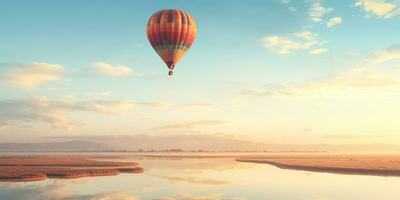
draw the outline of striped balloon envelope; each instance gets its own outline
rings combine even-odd
[[[169,69],[169,75],[172,75],[175,65],[188,50],[192,44],[195,38],[196,32],[196,24],[194,18],[188,13],[184,11],[176,9],[167,9],[156,12],[152,15],[149,20],[147,26],[147,36],[149,41],[153,48],[158,54],[166,64]]]

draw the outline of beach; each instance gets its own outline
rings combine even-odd
[[[244,162],[266,164],[272,165],[283,169],[302,170],[306,171],[323,172],[343,174],[365,175],[388,176],[400,176],[400,156],[396,155],[292,155],[288,156],[265,156],[238,158],[235,160],[239,162]]]
[[[0,156],[0,181],[17,182],[37,181],[49,178],[78,178],[92,176],[106,176],[117,175],[120,173],[140,173],[144,171],[142,167],[137,167],[138,163],[134,162],[96,161],[82,156],[74,155],[76,156],[60,155],[18,155],[14,156]]]

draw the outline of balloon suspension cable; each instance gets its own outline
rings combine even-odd
[[[168,75],[172,76],[173,74],[173,70],[175,66],[176,65],[172,65],[172,66],[173,67],[169,68],[169,72]]]

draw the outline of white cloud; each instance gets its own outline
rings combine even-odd
[[[319,96],[324,95],[346,93],[346,92],[353,93],[350,91],[375,88],[382,88],[391,86],[395,84],[395,80],[390,76],[386,73],[374,72],[368,73],[342,73],[331,76],[321,78],[317,79],[312,79],[301,82],[287,82],[272,86],[261,86],[259,85],[252,88],[246,90],[242,92],[242,95],[247,96]]]
[[[83,111],[87,111],[106,114],[114,114],[130,110],[131,109],[135,106],[135,103],[129,100],[88,100],[86,101],[74,101],[70,102],[64,101],[51,101],[51,103],[47,106],[49,107],[60,110],[68,110]]]
[[[184,182],[195,184],[199,184],[214,185],[223,185],[231,183],[229,182],[224,180],[210,179],[200,179],[195,177],[189,176],[180,176],[162,175],[157,175],[157,177],[169,180],[169,181]]]
[[[214,103],[192,103],[188,104],[184,104],[176,105],[176,108],[180,110],[208,110],[217,109],[219,105],[218,105]]]
[[[95,62],[92,66],[96,71],[102,74],[112,76],[125,76],[132,75],[134,71],[130,68],[126,66],[120,65],[114,66],[110,64],[103,62]]]
[[[399,1],[394,1],[390,2],[383,0],[356,0],[355,2],[355,6],[360,7],[366,11],[366,12],[371,13],[377,17],[390,18],[400,14]]]
[[[47,97],[39,96],[35,96],[31,98],[24,100],[4,101],[0,101],[0,110],[3,110],[0,114],[0,120],[15,121],[23,122],[28,121],[37,121],[46,123],[50,124],[54,128],[60,128],[64,129],[69,130],[76,127],[84,126],[84,123],[78,123],[70,122],[64,118],[64,112],[60,112],[60,110],[52,107],[51,103]]]
[[[312,21],[316,22],[320,22],[322,21],[322,17],[327,14],[333,11],[334,10],[333,8],[329,8],[323,7],[320,1],[315,1],[311,6],[309,12],[309,16]]]
[[[290,0],[282,0],[280,1],[284,4],[288,4],[292,1]]]
[[[328,51],[328,49],[324,48],[317,48],[315,49],[314,49],[308,52],[312,55],[319,55]]]
[[[45,82],[59,80],[61,75],[65,70],[63,66],[58,64],[53,64],[41,62],[31,62],[33,63],[13,64],[9,65],[11,66],[6,66],[2,71],[3,75],[1,75],[6,81],[19,87],[26,88],[30,89],[36,87]]]
[[[218,108],[218,105],[214,103],[206,103],[208,102],[200,103],[195,103],[177,104],[173,104],[169,102],[165,101],[149,101],[147,102],[142,102],[138,103],[138,105],[147,107],[152,108],[169,109],[187,111],[200,110],[204,111],[205,110],[214,110]]]
[[[370,66],[371,65],[375,65],[381,63],[387,62],[387,61],[396,59],[400,59],[400,44],[396,44],[386,49],[381,50],[376,52],[366,60],[364,65]]]
[[[326,26],[329,28],[334,27],[332,26],[338,25],[342,23],[342,18],[340,17],[333,17],[327,21]]]
[[[395,45],[386,49],[373,53],[359,65],[348,68],[348,69],[334,75],[311,79],[299,82],[286,82],[275,85],[257,85],[241,92],[241,96],[255,97],[266,96],[317,96],[333,94],[343,94],[350,95],[361,94],[356,91],[385,92],[392,92],[400,89],[400,67],[386,68],[383,69],[376,66],[395,59],[400,59],[400,45]]]
[[[46,97],[42,96],[35,96],[29,99],[23,100],[0,101],[0,120],[24,122],[29,121],[37,121],[49,124],[54,128],[59,128],[69,130],[73,128],[85,126],[85,122],[71,122],[64,117],[71,111],[81,112],[85,111],[90,112],[106,114],[114,114],[129,110],[134,107],[134,103],[130,101],[126,100],[105,101],[103,100],[79,101],[60,101],[50,100]]]
[[[107,101],[105,101],[101,100],[98,100],[94,101],[90,101],[82,102],[78,103],[78,108],[82,108],[85,110],[97,112],[106,113],[114,113],[116,112],[128,110],[134,107],[135,104],[132,101],[128,100]]]
[[[298,11],[297,10],[295,7],[291,6],[287,8],[290,10],[288,11],[294,12]]]
[[[400,8],[398,8],[392,12],[388,13],[385,17],[386,19],[389,18],[400,15]]]
[[[129,191],[119,190],[90,194],[78,194],[72,190],[71,186],[75,183],[71,181],[61,181],[57,180],[47,184],[40,184],[34,187],[24,187],[16,185],[7,185],[7,184],[2,187],[0,192],[8,199],[7,197],[13,197],[10,199],[26,199],[35,200],[52,199],[75,200],[139,200],[136,197],[131,195]]]
[[[39,120],[43,122],[51,124],[52,127],[66,130],[71,130],[75,128],[86,126],[86,123],[80,122],[74,123],[76,122],[71,122],[65,119],[62,113],[56,111],[52,111],[48,112],[41,112],[37,113],[37,120]]]
[[[10,125],[8,122],[4,122],[0,121],[0,130],[4,129],[9,127]]]
[[[302,32],[298,32],[293,34],[289,37],[279,36],[276,35],[264,37],[263,40],[264,46],[273,50],[280,54],[287,54],[294,50],[305,49],[307,49],[318,44],[319,44],[318,38],[318,34],[313,33],[309,31],[304,31]]]
[[[178,193],[172,197],[161,197],[154,199],[157,200],[246,200],[246,198],[238,197],[225,197],[224,194],[216,193],[206,194],[198,195],[187,193]]]
[[[169,108],[171,107],[171,103],[164,101],[154,101],[150,102],[143,102],[139,104],[141,105],[154,108]]]
[[[192,121],[183,123],[171,124],[160,126],[153,128],[153,130],[160,131],[168,131],[187,130],[194,129],[199,127],[204,126],[218,125],[226,123],[226,121],[218,120],[200,120],[198,121]]]

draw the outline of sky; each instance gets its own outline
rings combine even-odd
[[[130,1],[126,0],[112,1],[50,1],[0,0],[0,141],[7,142],[37,141],[47,137],[84,136],[152,135],[156,136],[175,135],[210,135],[282,144],[340,144],[371,143],[400,144],[400,75],[400,0],[354,0],[338,1],[316,0],[254,0],[250,1],[228,0],[175,1],[171,0]],[[145,27],[149,17],[156,11],[171,8],[182,9],[192,14],[197,24],[197,34],[193,45],[177,65],[173,77],[167,75],[168,69],[152,48],[147,39]]]

